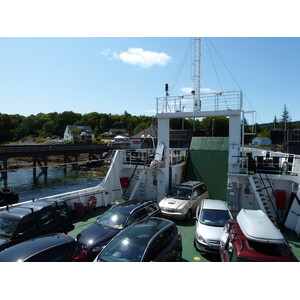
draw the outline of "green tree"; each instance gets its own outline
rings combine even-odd
[[[284,131],[285,130],[287,129],[289,124],[291,121],[291,117],[287,108],[286,104],[284,104],[283,113],[282,111],[281,120],[281,127]]]

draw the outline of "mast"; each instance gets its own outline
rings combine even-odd
[[[194,40],[195,47],[194,64],[194,77],[193,75],[194,83],[194,111],[199,111],[201,110],[200,91],[200,67],[201,47],[201,38],[199,37],[195,37]]]

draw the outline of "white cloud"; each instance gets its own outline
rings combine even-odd
[[[165,53],[164,52],[160,52],[146,51],[141,48],[129,48],[127,51],[118,53],[114,52],[114,58],[122,61],[122,62],[138,66],[142,68],[149,69],[153,66],[155,65],[164,66],[168,64],[171,60],[171,57]]]
[[[110,55],[111,51],[110,49],[105,49],[101,51],[100,54],[105,55],[103,56],[107,56]]]

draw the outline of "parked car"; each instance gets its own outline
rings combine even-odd
[[[180,220],[186,219],[190,219],[195,211],[197,207],[203,199],[208,198],[209,194],[208,190],[205,183],[196,181],[189,181],[179,185],[172,189],[166,197],[162,199],[159,203],[163,216]]]
[[[105,245],[117,234],[126,227],[146,218],[152,216],[161,216],[161,212],[157,203],[153,201],[130,200],[119,204],[111,208],[98,218],[96,222],[77,235],[77,240],[79,244],[81,244],[83,250],[87,252],[87,259],[92,262]]]
[[[63,262],[76,260],[76,257],[79,257],[79,253],[80,249],[76,241],[71,237],[63,233],[58,233],[54,234],[46,235],[45,236],[34,238],[12,246],[0,252],[0,262],[58,262],[63,261]]]
[[[54,199],[50,201],[32,201],[24,203],[17,207],[12,207],[2,211],[0,211],[0,251],[15,244],[26,240],[32,238],[50,233],[64,232],[66,233],[74,228],[71,212],[68,206],[64,200]]]
[[[220,238],[223,232],[223,228],[227,220],[233,218],[226,202],[221,200],[211,199],[204,199],[198,207],[196,213],[196,230],[195,234],[194,243],[196,249],[202,252],[207,252],[218,253],[219,250]]]
[[[152,217],[141,221],[125,229],[113,238],[101,252],[95,260],[98,262],[148,262],[153,261],[158,262],[181,261],[182,249],[182,241],[181,236],[177,229],[176,224],[170,220]]]
[[[228,220],[224,227],[220,242],[220,247],[219,249],[222,262],[255,262],[259,261],[264,262],[297,262],[298,260],[292,252],[280,231],[275,226],[263,211],[259,210],[248,210],[242,209],[239,213],[236,219],[232,219]]]

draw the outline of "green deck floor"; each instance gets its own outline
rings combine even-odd
[[[193,220],[187,221],[175,221],[179,231],[182,236],[183,247],[182,260],[184,262],[221,262],[220,258],[218,254],[214,255],[210,254],[200,254],[195,248],[193,244],[194,237],[195,231],[195,220],[191,219]],[[99,207],[90,212],[86,212],[86,214],[83,218],[79,219],[75,219],[75,228],[69,232],[69,235],[74,238],[83,230],[96,221],[97,217],[110,207]],[[295,233],[291,231],[285,230],[283,233],[287,240],[292,250],[300,262],[300,239]]]

